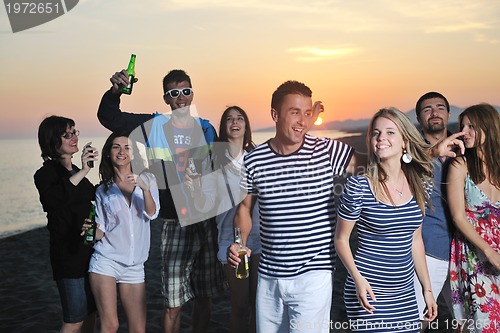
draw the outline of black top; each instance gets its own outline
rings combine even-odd
[[[95,188],[87,178],[83,178],[76,187],[69,180],[72,174],[57,161],[47,160],[34,176],[34,181],[39,193],[40,199],[43,209],[47,214],[47,225],[50,235],[50,256],[54,280],[65,278],[81,278],[87,274],[90,257],[94,249],[90,246],[84,245],[82,236],[80,236],[82,226],[90,211],[91,203],[95,196]],[[74,164],[73,170],[80,171]]]

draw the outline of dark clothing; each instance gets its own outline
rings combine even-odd
[[[110,89],[104,93],[99,106],[97,115],[100,122],[103,126],[111,131],[132,131],[142,124],[144,124],[154,118],[154,114],[138,114],[123,112],[120,109],[120,95],[112,93]]]
[[[100,103],[97,115],[99,120],[103,126],[112,131],[127,131],[133,133],[129,136],[134,140],[145,143],[147,148],[156,144],[150,135],[154,126],[155,117],[166,117],[160,114],[139,114],[124,112],[120,110],[120,94],[115,94],[108,90],[104,94]],[[170,152],[170,158],[154,159],[150,157],[149,166],[150,171],[154,173],[157,179],[159,189],[160,205],[160,210],[159,217],[166,219],[178,219],[178,215],[170,189],[170,187],[181,184],[183,175],[178,172],[179,161],[175,160],[178,153],[176,150]],[[216,132],[214,127],[206,120],[200,118],[196,123],[200,130],[194,130],[193,142],[197,143],[201,141],[204,145],[193,148],[189,154],[196,158],[195,164],[200,165],[205,156],[201,153],[197,154],[197,151],[202,151],[206,144],[212,144],[216,138]],[[173,142],[171,135],[173,132],[172,124],[167,117],[163,125],[163,132],[170,135],[164,135],[167,141],[167,146],[172,147],[179,146]],[[203,138],[197,137],[196,133],[203,133]],[[158,133],[153,129],[154,134]],[[186,199],[190,202],[190,197]],[[201,157],[196,159],[197,156]]]
[[[50,235],[50,256],[54,280],[65,278],[80,278],[86,276],[90,257],[93,251],[93,247],[84,245],[83,239],[80,235],[85,218],[89,215],[92,201],[95,195],[95,188],[87,178],[82,179],[78,185],[74,186],[69,179],[72,173],[56,161],[48,160],[43,165],[34,175],[34,181],[39,193],[40,199],[43,209],[47,214],[47,225]],[[73,170],[79,170],[74,164]]]

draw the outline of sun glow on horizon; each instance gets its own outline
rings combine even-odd
[[[314,123],[314,125],[318,126],[322,124],[323,123],[323,119],[320,117],[318,117]]]
[[[270,95],[282,82],[296,80],[310,86],[315,101],[322,101],[325,109],[312,127],[317,130],[332,122],[368,119],[381,107],[394,106],[406,112],[414,108],[416,99],[427,91],[438,91],[446,96],[451,104],[463,107],[484,102],[500,106],[500,68],[497,64],[500,57],[500,1],[484,0],[469,1],[391,0],[355,1],[312,1],[305,7],[301,1],[263,1],[193,0],[149,1],[147,6],[132,1],[117,7],[114,1],[83,1],[70,14],[20,33],[10,33],[8,13],[1,13],[0,58],[4,80],[0,81],[0,138],[26,137],[35,138],[38,126],[45,116],[55,114],[74,119],[83,134],[107,135],[108,131],[97,121],[96,114],[101,97],[110,87],[109,77],[126,66],[131,53],[137,54],[136,73],[139,79],[131,95],[120,98],[120,110],[132,113],[171,113],[163,98],[162,79],[171,69],[183,69],[191,76],[195,91],[193,103],[197,103],[199,116],[217,125],[223,110],[230,105],[238,105],[248,112],[253,129],[275,128],[269,110]],[[184,43],[163,43],[166,31],[175,31],[181,24]],[[84,64],[89,64],[79,82],[80,90],[68,85]],[[130,19],[140,20],[133,34],[122,34],[129,29]],[[45,79],[42,89],[39,80],[32,80],[32,72]],[[111,13],[122,20],[108,20]],[[33,46],[44,45],[33,53]]]

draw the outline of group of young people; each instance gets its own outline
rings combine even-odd
[[[118,327],[116,288],[118,283],[122,303],[127,315],[130,332],[143,332],[146,325],[146,300],[144,264],[149,255],[150,233],[150,221],[157,217],[159,209],[158,190],[154,174],[146,172],[134,175],[131,161],[138,158],[138,153],[126,133],[113,133],[107,139],[102,150],[102,158],[99,168],[101,183],[97,188],[85,177],[91,169],[91,163],[97,160],[99,153],[89,142],[83,147],[81,156],[82,168],[72,164],[72,157],[78,150],[78,131],[73,120],[58,116],[50,116],[43,120],[39,128],[39,140],[45,162],[34,177],[42,205],[47,214],[50,237],[50,255],[54,278],[58,286],[63,312],[63,325],[60,332],[93,332],[95,325],[95,311],[99,311],[102,332],[116,331]],[[95,201],[97,227],[94,246],[83,244],[84,231],[89,228],[87,217],[91,210]]]
[[[348,271],[344,297],[351,330],[377,332],[395,331],[419,332],[422,320],[429,322],[437,316],[436,298],[448,277],[451,282],[450,298],[456,318],[481,320],[486,328],[497,322],[491,315],[500,309],[498,286],[500,264],[498,222],[500,215],[500,170],[499,166],[500,122],[498,112],[486,103],[468,108],[459,117],[460,133],[448,135],[449,104],[442,94],[428,93],[418,101],[416,111],[422,134],[403,113],[395,108],[382,109],[374,115],[368,129],[366,155],[339,141],[307,135],[324,105],[312,101],[312,91],[303,83],[287,80],[272,94],[271,115],[276,127],[276,136],[256,147],[253,143],[248,114],[237,106],[228,107],[222,114],[218,135],[210,122],[191,114],[194,92],[190,77],[182,70],[171,70],[163,80],[164,102],[171,107],[171,114],[131,114],[120,109],[121,87],[130,84],[125,70],[111,76],[112,87],[103,96],[97,113],[100,123],[112,132],[100,153],[88,143],[82,150],[81,169],[71,162],[78,149],[78,133],[73,120],[56,116],[47,117],[40,125],[38,134],[44,164],[34,177],[49,224],[51,262],[63,309],[63,332],[93,332],[97,308],[102,332],[115,332],[118,328],[116,284],[131,333],[146,331],[146,305],[144,265],[149,253],[150,222],[155,219],[162,223],[161,244],[162,260],[163,332],[179,332],[182,305],[193,300],[193,332],[207,332],[212,297],[222,291],[227,280],[231,297],[231,332],[328,332],[336,255],[342,260]],[[241,227],[243,243],[250,249],[250,278],[237,280],[234,269],[240,262],[233,236],[233,227]],[[83,244],[82,231],[89,227],[85,222],[92,200],[97,205],[97,240],[93,248]],[[100,185],[96,189],[85,177],[91,169],[88,162],[99,160]],[[336,209],[334,178],[349,176]],[[353,256],[348,238],[356,225],[360,245]],[[145,145],[147,164],[137,151],[136,140]],[[457,226],[455,237],[450,224]]]

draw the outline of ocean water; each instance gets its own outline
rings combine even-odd
[[[31,139],[16,139],[0,140],[0,230],[0,238],[46,225],[46,216],[39,201],[38,193],[34,184],[33,175],[42,165],[43,161],[40,155],[40,150],[36,138]],[[83,147],[87,142],[92,141],[93,145],[101,149],[106,138],[87,138],[79,136],[79,148]],[[98,180],[98,174],[97,169],[90,171],[88,178],[95,184]],[[79,166],[80,161],[78,153],[74,155],[73,163]]]
[[[38,193],[34,185],[33,176],[37,169],[41,167],[43,162],[41,158],[37,138],[31,139],[16,139],[0,140],[0,232],[0,238],[4,237],[46,225],[46,217],[38,198]],[[102,137],[87,138],[79,136],[79,144],[80,148],[90,141],[97,148],[101,150],[106,138]],[[311,131],[311,135],[334,138],[343,137],[354,134],[335,131]],[[274,132],[253,132],[254,143],[259,144],[274,136]],[[99,181],[97,166],[87,177],[94,185]],[[79,166],[80,161],[78,152],[73,159],[73,163]]]

